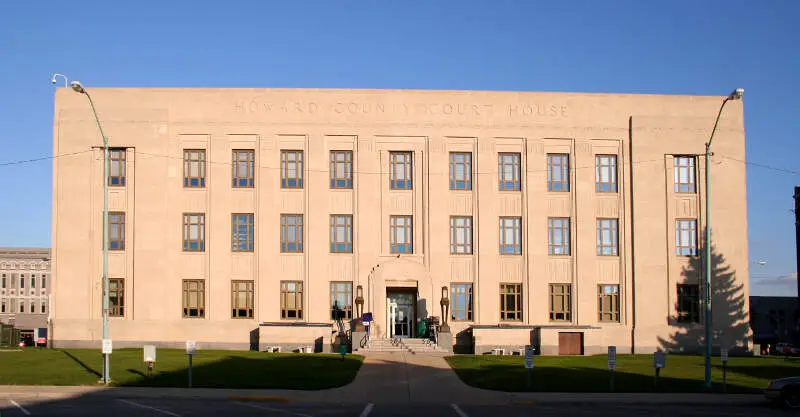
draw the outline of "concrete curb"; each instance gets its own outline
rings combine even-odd
[[[352,398],[338,389],[311,391],[240,389],[188,388],[110,387],[81,386],[0,386],[0,398],[49,401],[66,400],[85,397],[159,399],[192,399],[210,401],[230,401],[276,403],[328,404],[363,404],[369,401],[361,397]],[[653,404],[676,405],[762,405],[768,401],[762,394],[694,394],[690,393],[678,394],[664,393],[660,394],[644,393],[529,393],[487,392],[482,390],[481,394],[470,398],[453,398],[447,395],[432,399],[428,398],[417,401],[403,401],[398,403],[421,405],[461,404],[466,405],[528,405],[532,406],[550,404]],[[376,399],[370,402],[384,403]]]

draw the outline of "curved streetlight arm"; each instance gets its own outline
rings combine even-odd
[[[109,339],[109,313],[110,303],[109,296],[108,257],[109,238],[108,221],[109,216],[108,207],[108,180],[109,166],[108,139],[103,130],[92,99],[88,91],[78,81],[73,81],[71,85],[74,91],[86,95],[90,104],[95,119],[102,137],[103,143],[103,222],[102,226],[103,234],[103,269],[102,284],[103,288],[102,309],[102,336],[104,341]],[[103,353],[103,376],[102,381],[107,385],[110,381],[110,355]]]
[[[728,101],[741,99],[743,95],[744,90],[740,88],[735,90],[727,97],[723,101],[720,107],[712,130],[708,141],[705,145],[705,211],[704,268],[705,266],[703,294],[705,338],[704,342],[705,358],[705,385],[707,389],[712,389],[711,368],[712,344],[712,323],[711,319],[712,309],[712,296],[711,279],[713,263],[711,247],[711,227],[710,192],[711,146],[723,110]]]

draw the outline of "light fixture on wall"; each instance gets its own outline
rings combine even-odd
[[[442,310],[442,324],[440,328],[440,332],[449,332],[448,320],[449,314],[450,300],[448,296],[448,286],[442,286],[441,291],[442,289],[442,294],[441,298],[440,303]]]
[[[362,317],[363,311],[364,298],[363,297],[363,289],[362,285],[358,285],[356,288],[356,296],[355,301],[357,312],[356,310],[357,317]]]

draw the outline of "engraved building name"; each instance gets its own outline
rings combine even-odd
[[[235,112],[249,114],[305,114],[362,115],[417,116],[457,116],[470,118],[493,117],[523,118],[546,117],[566,118],[568,114],[568,106],[546,103],[515,103],[499,105],[486,104],[440,103],[431,104],[411,103],[392,104],[357,102],[339,102],[323,104],[311,101],[303,102],[294,101],[277,103],[254,100],[248,101],[244,100],[234,103]]]

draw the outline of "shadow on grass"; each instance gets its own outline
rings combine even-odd
[[[264,358],[249,358],[230,356],[225,357],[220,360],[192,366],[192,386],[200,388],[273,389],[316,390],[334,388],[348,384],[353,380],[362,363],[360,359],[352,357],[343,358],[332,356],[306,355],[270,357],[271,354],[265,354]],[[122,381],[116,386],[169,387],[188,387],[188,368],[168,371],[159,371],[157,365],[153,377],[147,377],[137,370],[133,372],[141,377],[126,381]]]
[[[518,392],[611,392],[612,373],[608,370],[581,366],[540,366],[531,370],[529,386],[527,371],[520,363],[484,363],[477,367],[454,366],[454,370],[461,380],[468,385],[479,388],[499,391]],[[613,373],[614,392],[639,393],[698,393],[707,392],[701,374],[699,378],[684,374],[678,367],[668,368],[661,370],[660,376],[656,379],[654,371],[649,374],[632,371],[618,370]],[[761,393],[764,387],[759,385],[753,378],[770,379],[793,373],[793,367],[776,367],[741,366],[728,368],[728,380],[726,393]],[[712,392],[723,392],[724,388],[720,380],[715,382]],[[722,373],[721,366],[717,372],[720,378]]]
[[[772,365],[762,366],[727,366],[727,372],[744,375],[752,378],[775,379],[790,377],[796,377],[800,376],[800,363],[792,363],[785,366]],[[720,365],[714,365],[714,367],[718,372],[722,372],[723,367]]]
[[[101,378],[102,374],[98,371],[94,369],[89,366],[84,362],[78,358],[68,351],[64,350],[60,352],[62,352],[68,357],[72,360],[78,364],[85,370],[93,374],[99,378]]]

